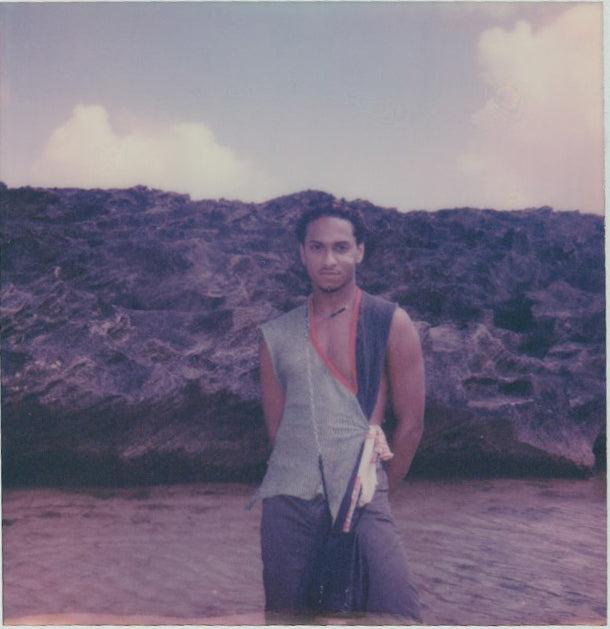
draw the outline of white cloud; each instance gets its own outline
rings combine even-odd
[[[518,22],[510,32],[496,27],[485,31],[479,39],[479,59],[484,78],[493,90],[493,95],[473,117],[474,131],[471,144],[459,158],[459,168],[472,176],[490,207],[504,208],[551,205],[557,209],[578,209],[595,212],[603,211],[603,155],[602,20],[601,3],[571,6],[552,22],[535,30],[525,21]]]
[[[154,130],[135,130],[119,135],[111,126],[108,113],[101,105],[77,105],[73,110],[71,118],[52,133],[40,157],[32,168],[33,185],[63,187],[95,187],[106,188],[142,185],[189,194],[195,198],[215,198],[220,197],[241,198],[247,201],[262,200],[269,182],[263,174],[255,171],[251,164],[241,158],[231,149],[219,143],[210,129],[202,123],[177,123]]]

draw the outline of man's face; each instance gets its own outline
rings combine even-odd
[[[318,218],[308,225],[304,244],[299,247],[301,259],[307,270],[310,280],[314,286],[325,292],[336,292],[354,280],[356,267],[363,259],[364,251],[364,244],[357,245],[352,224],[349,220],[331,216]]]

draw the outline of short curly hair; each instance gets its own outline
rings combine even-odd
[[[305,242],[308,225],[319,218],[326,217],[337,217],[348,221],[352,223],[355,238],[358,245],[364,242],[366,231],[366,226],[361,212],[357,209],[351,206],[343,200],[336,201],[310,209],[306,209],[301,215],[298,220],[295,230],[299,243],[304,244]]]

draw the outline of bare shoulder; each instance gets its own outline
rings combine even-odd
[[[406,311],[400,307],[396,307],[392,318],[388,342],[388,351],[392,351],[409,349],[414,350],[420,348],[420,341],[418,332],[412,320]]]
[[[419,334],[412,320],[408,314],[404,309],[397,307],[394,312],[391,324],[388,341],[386,358],[390,376],[402,373],[406,370],[414,369],[418,371],[422,369],[423,359]]]

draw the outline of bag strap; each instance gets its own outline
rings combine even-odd
[[[328,492],[324,473],[320,442],[318,429],[317,414],[314,391],[311,362],[310,320],[311,304],[311,295],[307,302],[305,322],[306,321],[305,329],[306,335],[305,341],[307,374],[310,409],[310,415],[312,422],[313,430],[318,456],[318,463],[321,475],[324,494],[328,501]]]
[[[317,413],[317,407],[315,401],[311,361],[311,349],[310,328],[311,322],[310,318],[311,306],[311,294],[307,303],[305,322],[306,320],[305,330],[306,334],[305,341],[306,366],[310,408],[310,413],[316,446],[318,453],[318,464],[321,476],[324,495],[328,504],[329,498],[325,476],[318,428]],[[352,476],[357,473],[359,462],[362,456],[364,444],[362,445]],[[360,512],[358,509],[354,524],[359,518]],[[351,525],[353,512],[349,516],[350,527]]]

